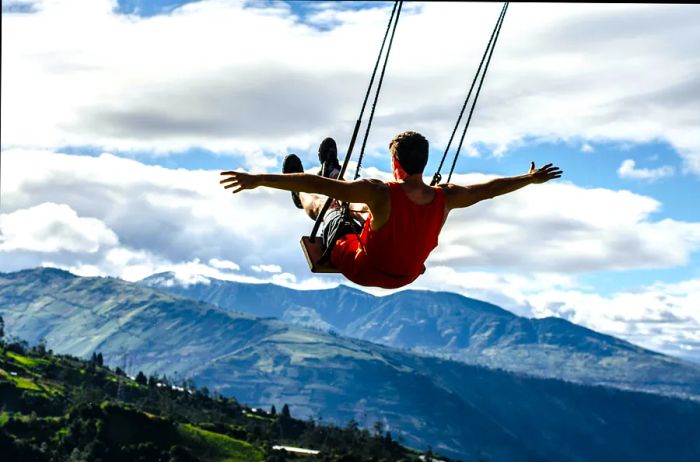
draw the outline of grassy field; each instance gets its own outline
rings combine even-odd
[[[208,431],[189,424],[179,424],[178,431],[182,436],[196,451],[198,456],[207,462],[264,462],[264,456],[262,452],[247,442],[235,439],[225,435]]]
[[[25,377],[17,376],[13,376],[5,370],[0,369],[0,377],[15,384],[18,388],[22,389],[35,391],[40,392],[45,391],[37,385],[33,380]]]
[[[41,358],[37,358],[20,355],[11,351],[6,351],[6,355],[10,358],[19,363],[27,367],[32,368],[36,367],[38,365],[42,364],[46,364],[49,362],[46,360]]]

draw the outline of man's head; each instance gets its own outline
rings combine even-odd
[[[419,133],[412,131],[405,131],[395,136],[390,143],[389,148],[392,158],[396,159],[400,167],[408,175],[418,174],[423,172],[428,160],[429,145],[427,140]]]

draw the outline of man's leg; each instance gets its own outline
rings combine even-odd
[[[303,208],[306,213],[312,220],[316,220],[320,213],[324,205],[326,200],[326,196],[309,193],[300,192],[298,194]]]
[[[299,192],[293,192],[291,193],[294,204],[299,208],[304,210],[311,219],[316,220],[320,213],[327,199],[326,196],[315,194]],[[290,154],[284,159],[283,166],[283,173],[299,173],[304,172],[303,166],[300,159],[294,154]],[[351,204],[352,215],[363,220],[366,219],[368,208],[363,204]],[[335,208],[339,208],[339,203],[335,200],[329,209]],[[330,142],[335,146],[335,142],[331,138],[327,138],[322,144]],[[336,169],[335,176],[339,173],[339,169]],[[357,213],[360,209],[363,212]],[[337,157],[335,162],[337,165]]]

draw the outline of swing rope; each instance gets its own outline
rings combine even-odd
[[[474,110],[492,57],[509,4],[509,2],[505,2],[492,33],[470,87],[469,91],[462,107],[456,123],[444,152],[437,170],[432,179],[431,186],[437,185],[442,179],[441,170],[458,128],[475,85],[480,73],[481,73],[481,78],[474,98],[470,110],[458,147],[455,153],[447,181],[449,182],[455,168]],[[486,60],[486,64],[483,73],[480,72]]]
[[[403,2],[402,0],[396,0],[388,23],[380,49],[364,99],[359,116],[356,122],[348,149],[337,180],[342,180],[350,160],[352,154],[363,116],[383,53],[390,30],[392,31],[389,45],[382,70],[380,79],[371,111],[373,116],[389,56],[390,51]],[[329,197],[318,215],[309,239],[312,243],[314,242],[323,219],[333,200]],[[367,137],[369,132],[369,125],[368,125],[357,169],[359,171]]]
[[[399,5],[396,17],[396,21],[394,23],[388,47],[377,88],[374,99],[365,133],[354,177],[354,181],[359,178],[361,166],[365,151],[367,141],[373,120],[378,99],[382,86],[388,61],[392,46],[395,33],[402,7],[402,2],[399,2]]]

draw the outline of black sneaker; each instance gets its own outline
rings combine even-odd
[[[284,174],[291,173],[303,173],[304,171],[303,165],[300,159],[297,155],[293,154],[288,154],[285,158],[283,162],[283,166],[282,170]],[[302,209],[303,207],[301,201],[297,192],[291,192],[292,199],[294,204],[297,208]]]
[[[318,173],[321,176],[336,179],[339,175],[341,168],[337,156],[337,146],[335,140],[329,137],[323,140],[319,147],[318,154],[319,161],[321,164],[321,168]]]
[[[321,168],[318,173],[318,175],[328,178],[334,179],[338,179],[340,172],[340,165],[329,162],[326,162],[322,164]]]

